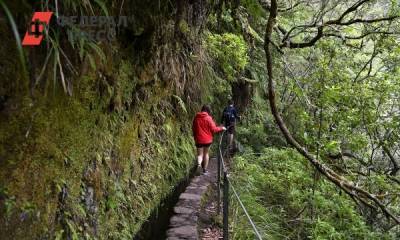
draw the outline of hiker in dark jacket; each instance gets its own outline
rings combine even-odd
[[[197,150],[197,156],[198,166],[199,170],[201,165],[203,169],[203,173],[207,174],[207,170],[209,159],[209,148],[213,141],[213,134],[219,132],[226,130],[226,127],[217,127],[214,121],[211,116],[211,110],[209,106],[205,105],[201,108],[201,112],[197,113],[193,121],[192,129],[195,142]]]
[[[233,100],[229,100],[228,103],[229,104],[223,111],[221,122],[223,122],[225,127],[227,128],[228,134],[228,147],[232,148],[233,140],[233,138],[235,131],[236,120],[240,120],[240,116],[239,116],[235,107],[234,108],[234,104]]]

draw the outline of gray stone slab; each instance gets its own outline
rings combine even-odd
[[[191,183],[197,183],[202,180],[201,177],[195,177],[192,181]]]
[[[190,189],[186,190],[185,194],[186,193],[193,194],[202,195],[207,191],[204,189],[198,188],[196,189]]]
[[[196,226],[187,225],[185,226],[175,227],[168,230],[167,235],[170,237],[196,237],[197,235],[197,230]]]
[[[171,225],[186,225],[187,219],[184,217],[180,215],[174,215],[170,220]]]
[[[170,222],[169,227],[172,228],[188,225],[192,225],[195,226],[197,225],[198,217],[194,215],[191,216],[191,217],[184,220],[179,219],[179,221],[170,220]]]
[[[183,207],[176,206],[178,207],[174,207],[174,212],[178,214],[193,214],[195,212],[194,209]]]
[[[179,199],[183,199],[190,200],[200,201],[202,196],[198,194],[196,194],[184,193],[180,195]]]
[[[182,202],[180,202],[179,206],[182,207],[190,208],[196,210],[194,211],[198,211],[200,206],[200,200],[190,200],[182,199]]]

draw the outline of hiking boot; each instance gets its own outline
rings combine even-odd
[[[207,175],[206,176],[209,174],[209,171],[205,169],[203,169],[203,175]]]
[[[196,170],[195,175],[199,176],[199,174],[200,176],[202,172],[201,168],[202,169],[201,165],[198,165]]]

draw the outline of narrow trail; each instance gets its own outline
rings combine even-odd
[[[222,222],[221,224],[222,219],[221,215],[218,215],[217,210],[217,204],[218,206],[217,199],[218,199],[217,192],[218,190],[217,185],[214,181],[210,186],[208,191],[204,199],[205,201],[199,213],[198,229],[199,231],[199,239],[204,240],[213,240],[222,239],[223,237]],[[220,209],[222,209],[222,205],[221,203]]]
[[[218,240],[216,239],[229,239],[229,208],[230,188],[232,191],[233,195],[240,205],[253,229],[258,239],[262,239],[254,223],[231,182],[229,179],[229,160],[234,153],[229,153],[226,148],[224,149],[223,145],[224,133],[220,137],[218,148],[218,158],[211,158],[207,175],[199,175],[193,178],[183,194],[179,195],[179,200],[174,209],[174,214],[170,220],[169,229],[166,235],[168,240],[185,239]],[[220,176],[218,180],[218,171],[220,171]]]
[[[168,240],[187,239],[193,240],[202,239],[210,240],[213,239],[218,239],[222,234],[216,236],[216,238],[209,238],[210,234],[207,233],[207,229],[214,229],[212,225],[212,211],[213,201],[210,202],[207,195],[216,193],[212,189],[216,187],[217,175],[217,158],[211,158],[209,165],[209,172],[206,176],[202,174],[193,178],[185,191],[179,196],[179,200],[174,209],[174,214],[171,218],[169,228],[166,235]]]

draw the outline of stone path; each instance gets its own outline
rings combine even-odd
[[[222,215],[217,213],[217,194],[218,190],[217,187],[217,183],[213,183],[209,188],[208,193],[207,191],[206,201],[203,205],[201,210],[199,214],[198,226],[199,234],[199,239],[204,240],[216,240],[223,239],[222,220]],[[220,208],[222,210],[222,202]]]
[[[167,240],[175,240],[186,239],[195,240],[199,239],[198,232],[198,226],[199,214],[201,206],[202,201],[207,190],[210,185],[211,184],[216,182],[217,168],[217,159],[211,158],[209,165],[209,171],[208,175],[202,175],[194,177],[184,193],[181,194],[178,202],[174,208],[174,215],[171,217],[170,222],[169,230],[167,232]]]

